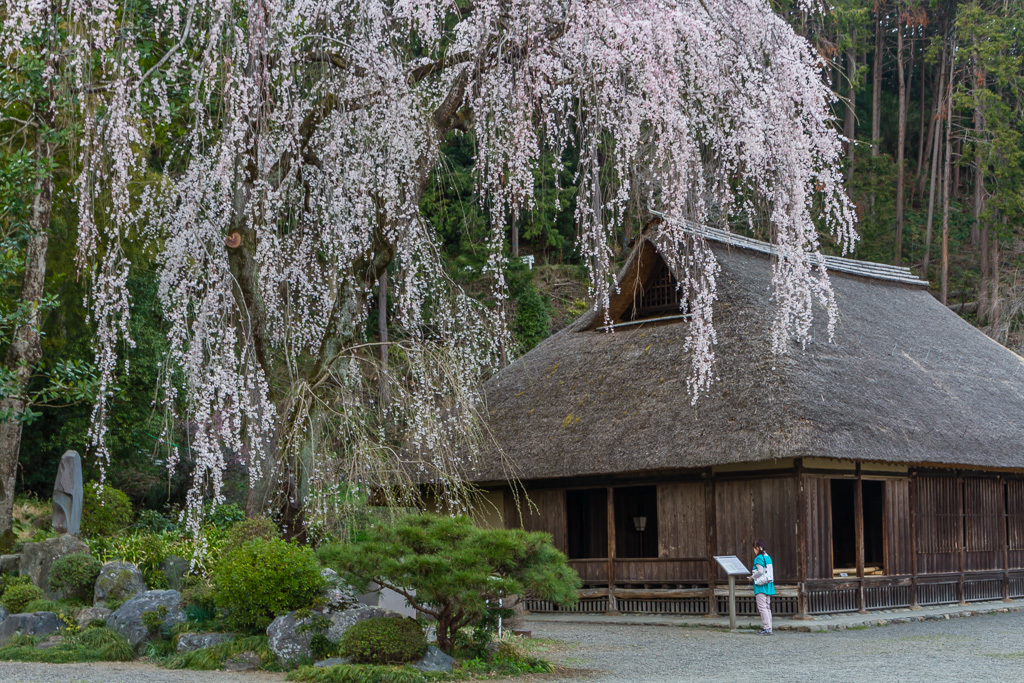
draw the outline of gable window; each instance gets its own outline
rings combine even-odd
[[[663,259],[658,258],[655,266],[642,286],[627,317],[628,320],[634,320],[676,314],[680,313],[680,307],[681,301],[679,288],[676,280]]]

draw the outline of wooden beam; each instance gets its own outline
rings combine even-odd
[[[708,616],[718,616],[717,601],[715,594],[715,577],[717,569],[717,562],[712,558],[717,551],[716,514],[714,475],[712,468],[707,468],[706,472],[705,487],[706,503],[705,507],[706,513],[706,529],[705,540],[707,544],[708,568]]]
[[[1006,478],[1002,474],[999,478],[1000,486],[1000,507],[1002,512],[1000,528],[1003,553],[1003,569],[1002,590],[1004,602],[1009,602],[1009,550],[1008,527],[1007,490]]]
[[[797,612],[794,619],[807,619],[807,596],[804,587],[807,577],[807,540],[810,522],[808,512],[806,484],[806,478],[803,472],[803,459],[796,459],[795,464],[795,473],[798,496],[797,525],[797,575],[798,579]]]
[[[911,576],[910,601],[910,609],[915,610],[920,609],[917,586],[917,502],[916,498],[917,482],[916,473],[911,473],[908,486],[908,498],[910,521],[910,568]]]
[[[864,554],[865,550],[864,541],[863,504],[861,466],[857,462],[856,472],[854,504],[855,502],[855,532],[856,554],[856,570],[859,581],[858,600],[858,605],[860,613],[866,613],[864,582]]]
[[[614,489],[610,487],[607,490],[607,521],[608,531],[607,535],[608,545],[608,554],[607,558],[608,564],[608,612],[613,613],[618,612],[614,588],[614,560],[616,552],[616,534],[614,508]]]
[[[965,508],[964,509],[965,499],[964,481],[961,470],[956,472],[957,488],[960,499],[960,510],[959,519],[960,529],[959,538],[960,550],[958,558],[958,563],[959,577],[957,587],[959,604],[963,605],[967,604],[965,592],[966,539]]]

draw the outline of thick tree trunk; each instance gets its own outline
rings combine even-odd
[[[881,114],[881,94],[883,50],[884,46],[883,37],[883,12],[882,3],[879,3],[877,14],[875,30],[875,47],[873,71],[872,112],[872,125],[871,134],[872,138],[871,155],[878,156],[880,152],[879,145],[881,134],[880,126]]]
[[[895,244],[894,255],[894,263],[899,266],[902,261],[902,252],[905,200],[905,170],[904,166],[907,113],[907,86],[903,61],[904,41],[903,20],[897,20],[897,65],[899,89],[898,94],[899,103],[898,108],[898,133],[896,163],[897,167]],[[897,5],[897,15],[902,9]]]
[[[5,359],[6,368],[14,373],[16,394],[0,400],[0,411],[9,418],[0,422],[0,548],[11,538],[14,492],[22,429],[21,414],[28,405],[24,395],[36,365],[41,357],[40,332],[41,312],[38,306],[43,296],[54,183],[52,175],[46,174],[36,182],[30,221],[30,233],[22,284],[21,301],[29,310],[28,318],[17,328]],[[40,131],[34,157],[39,161],[51,158],[53,152],[51,144],[42,140],[43,135]]]

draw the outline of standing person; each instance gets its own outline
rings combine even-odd
[[[766,551],[764,540],[758,540],[752,545],[756,556],[753,564],[754,570],[750,578],[753,579],[756,604],[761,617],[762,628],[757,635],[772,635],[772,617],[770,605],[770,596],[775,594],[773,566],[772,560]]]

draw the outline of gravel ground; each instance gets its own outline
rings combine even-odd
[[[69,683],[73,682],[108,683],[265,683],[285,681],[284,674],[273,674],[261,672],[248,672],[232,673],[211,671],[173,670],[162,669],[148,663],[108,663],[52,664],[12,662],[0,662],[0,681],[24,683]]]
[[[769,637],[707,629],[664,626],[597,625],[562,623],[529,623],[535,638],[552,639],[549,651],[541,655],[560,666],[561,675],[536,677],[543,680],[654,681],[860,681],[1024,681],[1024,613],[1011,613],[819,633],[779,632]]]

